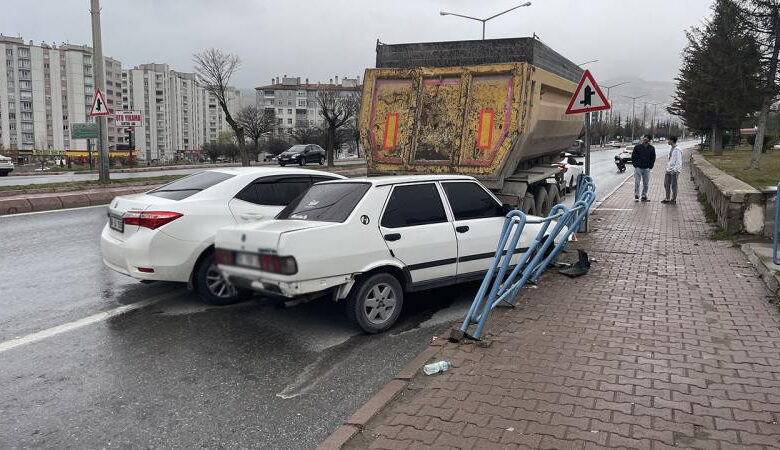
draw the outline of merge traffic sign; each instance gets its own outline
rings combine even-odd
[[[601,110],[610,109],[609,102],[604,95],[593,77],[589,71],[585,70],[572,98],[570,101],[565,114],[571,114],[584,113]]]
[[[109,116],[110,114],[109,110],[104,96],[100,89],[96,87],[94,94],[91,108],[89,114],[90,117]]]

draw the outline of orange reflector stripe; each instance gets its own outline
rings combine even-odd
[[[386,119],[385,127],[384,136],[382,147],[383,150],[393,149],[396,147],[398,134],[399,122],[399,113],[388,113]]]
[[[494,114],[494,110],[490,109],[483,109],[480,113],[477,136],[477,149],[491,149],[492,141]]]

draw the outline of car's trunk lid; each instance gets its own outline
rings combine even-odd
[[[329,222],[323,222],[296,220],[275,220],[265,222],[245,224],[220,229],[217,233],[215,244],[217,248],[255,252],[264,252],[277,253],[281,237],[286,234],[308,229],[321,227],[329,225]]]

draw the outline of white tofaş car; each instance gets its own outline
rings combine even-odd
[[[573,155],[566,154],[563,159],[558,165],[564,169],[563,174],[564,186],[567,192],[574,192],[576,187],[579,175],[584,174],[583,161],[577,161]]]
[[[216,267],[213,249],[214,235],[220,227],[272,218],[316,182],[345,178],[339,175],[326,172],[302,169],[286,169],[271,167],[247,167],[211,169],[187,176],[142,194],[116,197],[108,206],[108,221],[101,234],[101,249],[104,263],[113,270],[141,280],[153,280],[186,282],[199,293],[202,299],[210,304],[225,305],[244,299],[250,292],[237,289],[226,283]]]
[[[308,299],[330,294],[335,301],[345,300],[348,317],[365,331],[371,333],[384,331],[395,323],[401,311],[405,293],[462,282],[481,279],[491,264],[508,208],[472,177],[455,175],[416,175],[333,181],[316,184],[299,199],[288,206],[273,221],[222,228],[218,231],[215,244],[219,268],[232,284],[286,299]],[[512,263],[517,263],[537,235],[540,225],[529,224],[517,245]]]

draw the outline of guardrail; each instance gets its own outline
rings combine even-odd
[[[774,264],[780,265],[780,258],[778,255],[778,245],[780,226],[780,182],[778,182],[777,186],[775,204],[774,230],[773,231],[773,257],[772,259]]]
[[[494,257],[486,275],[459,330],[454,330],[450,339],[458,341],[464,337],[475,340],[480,340],[489,314],[499,303],[514,306],[518,293],[528,282],[535,283],[550,264],[563,249],[571,234],[577,230],[595,199],[595,185],[591,177],[580,174],[576,191],[576,201],[570,209],[561,204],[555,205],[546,218],[530,218],[521,211],[515,210],[507,213]],[[542,224],[528,249],[508,274],[517,244],[527,224]],[[476,324],[474,333],[468,334],[469,327]],[[555,223],[551,232],[546,231]]]

